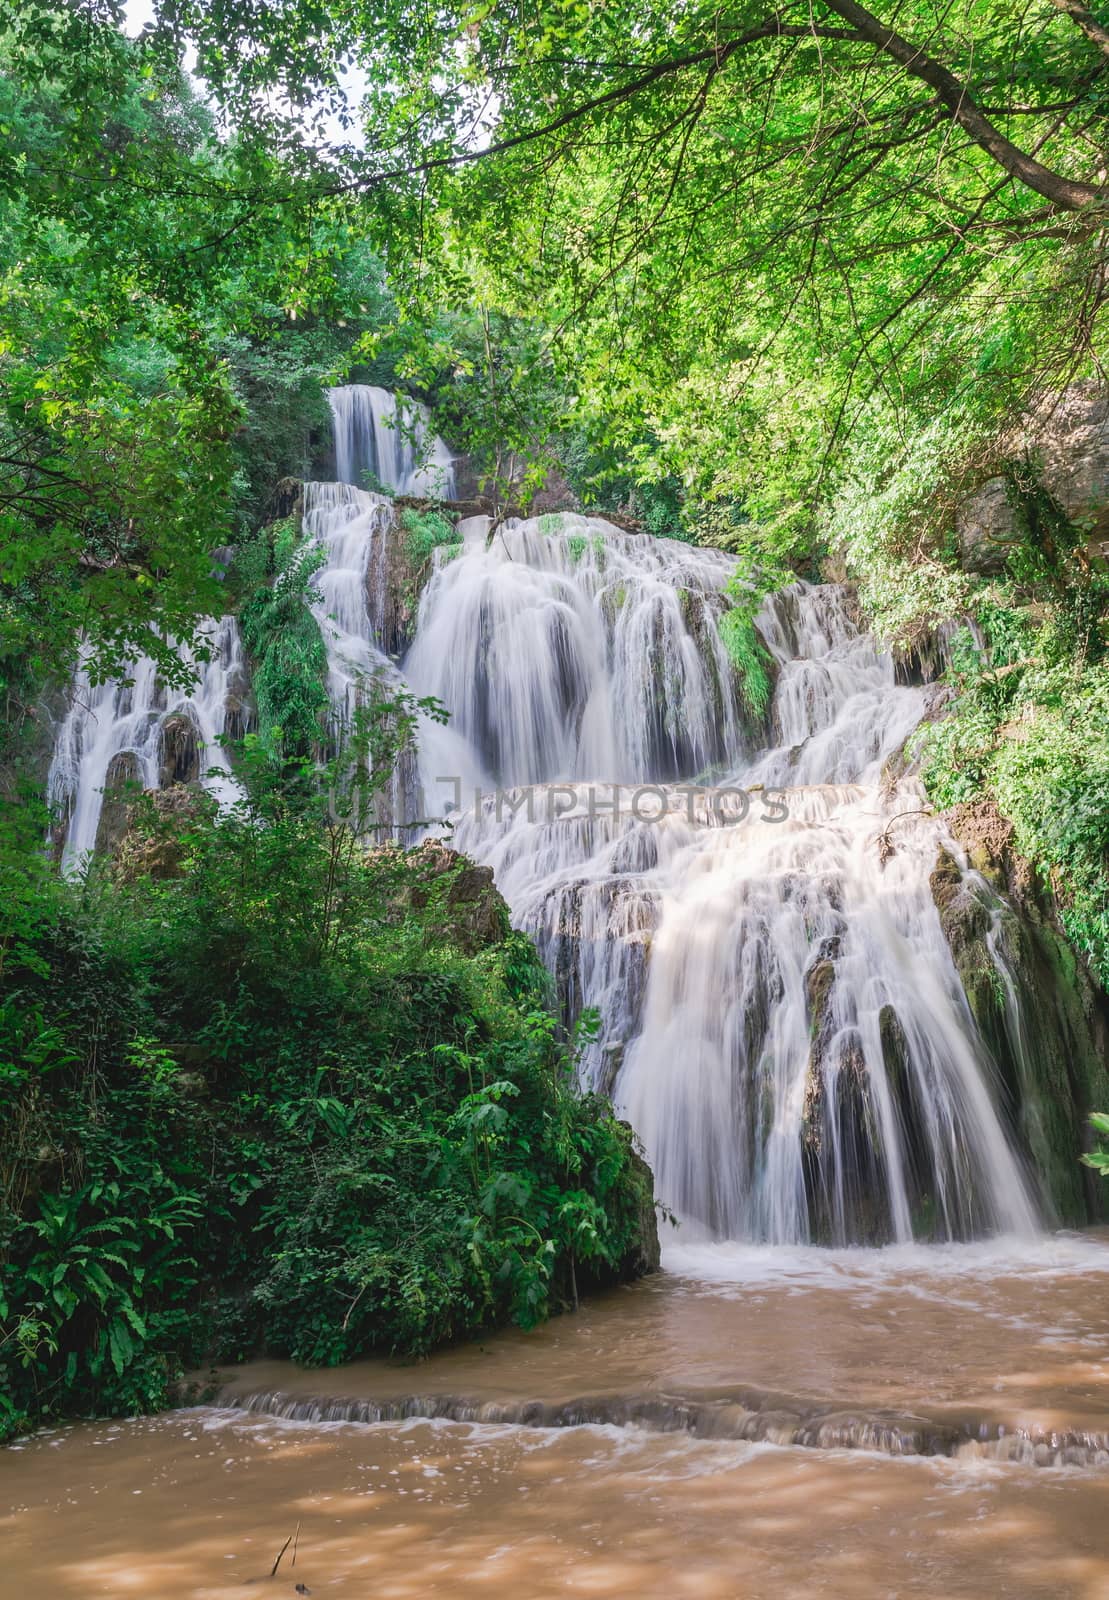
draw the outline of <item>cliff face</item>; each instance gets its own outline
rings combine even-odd
[[[1072,384],[1061,394],[1048,396],[999,441],[997,454],[1000,459],[1027,464],[1044,490],[1070,520],[1086,531],[1088,559],[1104,559],[1109,552],[1109,391],[1091,381]],[[956,532],[962,564],[970,572],[991,576],[1004,571],[1008,552],[1020,538],[1019,518],[1006,476],[1000,474],[987,478],[961,503],[956,514]]]
[[[1060,1222],[1077,1225],[1106,1216],[1105,1186],[1079,1159],[1091,1146],[1088,1113],[1109,1106],[1109,1003],[1075,954],[1060,927],[1051,898],[1013,844],[1013,826],[985,799],[952,808],[946,820],[966,853],[966,872],[950,853],[941,850],[931,880],[933,896],[972,1011],[1002,1072],[1010,1113]]]

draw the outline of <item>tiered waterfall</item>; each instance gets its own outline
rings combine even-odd
[[[602,1022],[582,1061],[584,1080],[609,1093],[643,1138],[660,1196],[693,1234],[787,1242],[863,1243],[1034,1230],[1038,1215],[996,1066],[978,1034],[930,892],[929,877],[946,837],[914,780],[893,780],[887,767],[925,714],[930,690],[897,684],[892,661],[858,625],[847,590],[799,583],[767,600],[756,621],[774,683],[768,711],[753,713],[720,629],[735,562],[721,553],[625,532],[602,520],[565,514],[524,521],[462,523],[459,544],[437,552],[409,644],[389,636],[390,541],[402,538],[390,500],[357,486],[364,470],[406,492],[448,483],[451,461],[417,412],[403,437],[387,423],[384,392],[357,387],[332,392],[339,483],[307,486],[304,526],[325,552],[315,609],[327,647],[333,720],[347,722],[368,675],[440,700],[451,715],[447,729],[429,723],[391,806],[411,823],[452,801],[451,842],[492,869],[518,923],[537,939],[569,1019],[594,1006]],[[59,744],[54,791],[71,797],[70,855],[90,847],[96,831],[92,790],[118,749],[146,750],[165,706],[135,676],[92,733],[77,700]],[[205,686],[190,703],[206,740],[222,725]],[[236,649],[231,630],[217,660],[225,673]]]

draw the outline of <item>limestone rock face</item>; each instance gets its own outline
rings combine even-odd
[[[469,954],[501,942],[510,930],[508,906],[495,886],[492,868],[475,864],[460,853],[436,841],[428,841],[410,854],[415,870],[406,892],[408,903],[415,909],[424,910],[440,894],[444,924],[459,947]]]
[[[407,507],[419,510],[434,509],[435,502],[408,499],[398,502],[398,513],[386,535],[373,541],[366,569],[365,586],[367,609],[382,648],[389,655],[399,658],[410,645],[415,631],[421,580],[426,579],[427,571],[421,572],[409,555],[407,534],[402,521],[403,510]]]
[[[278,480],[274,487],[266,508],[266,520],[271,522],[283,520],[288,517],[300,518],[303,512],[304,486],[302,479],[294,477],[286,477]]]
[[[130,751],[123,751],[114,756],[109,764],[104,785],[104,800],[97,828],[95,847],[96,852],[106,854],[113,852],[126,830],[135,788],[141,784],[141,771],[137,755]]]
[[[141,877],[165,880],[181,876],[184,856],[184,835],[202,812],[214,810],[216,802],[197,788],[178,784],[161,790],[146,791],[129,811],[126,826],[118,842],[113,871],[119,881],[132,882]]]
[[[1109,1003],[1075,955],[1063,933],[1050,897],[1013,844],[1013,827],[987,799],[953,808],[946,820],[966,853],[967,872],[949,851],[941,850],[931,877],[932,897],[976,1022],[1002,1074],[1001,1092],[1011,1117],[1042,1178],[1048,1200],[1062,1223],[1078,1224],[1100,1219],[1106,1212],[1105,1186],[1079,1159],[1091,1145],[1088,1114],[1109,1104]]]
[[[999,441],[998,453],[1003,459],[1031,461],[1044,488],[1060,505],[1068,518],[1087,529],[1091,556],[1109,555],[1109,390],[1091,381],[1072,384],[1061,395],[1049,396]],[[1017,518],[1003,476],[990,477],[962,502],[956,513],[956,530],[963,567],[972,572],[990,576],[1000,572],[1004,566],[1008,549],[1018,536]]]
[[[1091,381],[1072,384],[1060,397],[1047,397],[1031,415],[1015,440],[1018,449],[1034,452],[1040,461],[1043,483],[1073,521],[1088,520],[1091,537],[1100,540],[1109,539],[1109,391]]]
[[[196,724],[187,712],[176,712],[166,718],[162,725],[161,787],[166,790],[174,785],[183,785],[196,782],[201,774],[201,756],[203,745]]]
[[[962,565],[967,571],[984,576],[997,575],[1004,570],[1009,549],[1019,538],[1016,515],[1010,500],[1006,478],[998,476],[989,479],[961,504],[956,511],[956,532]]]

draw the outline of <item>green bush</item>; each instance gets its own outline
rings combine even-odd
[[[772,688],[770,672],[770,657],[753,622],[762,598],[761,592],[733,579],[725,591],[732,603],[720,619],[719,628],[720,637],[739,676],[742,694],[749,710],[757,718],[764,718],[769,708]]]
[[[326,649],[316,620],[308,605],[316,597],[310,581],[325,561],[324,551],[301,537],[299,518],[289,517],[266,527],[236,550],[234,574],[240,590],[239,618],[243,641],[252,662],[251,679],[259,732],[268,737],[279,731],[287,751],[298,757],[312,753],[321,742],[328,699]]]
[[[413,508],[405,508],[401,519],[405,534],[405,548],[410,563],[416,570],[422,570],[430,561],[435,550],[440,547],[458,545],[459,541],[454,527],[447,517],[436,511],[418,511]]]
[[[985,628],[985,649],[979,650],[967,630],[955,643],[949,679],[959,695],[947,717],[922,729],[914,745],[922,756],[922,776],[933,801],[942,808],[989,793],[1014,825],[1016,847],[1037,866],[1055,890],[1065,930],[1103,984],[1109,985],[1109,814],[1104,799],[1109,782],[1109,667],[1075,658],[1069,650],[1070,630],[1054,611],[1037,630],[1019,613],[992,605],[979,612]]]
[[[575,1091],[571,1055],[546,1007],[547,979],[531,945],[495,917],[477,941],[448,903],[456,868],[422,851],[363,846],[366,809],[417,707],[371,705],[341,756],[322,772],[253,736],[237,758],[247,797],[223,816],[202,800],[170,812],[149,797],[139,808],[115,869],[96,868],[83,884],[53,883],[36,925],[10,960],[1,1012],[0,1427],[9,1431],[50,1415],[127,1412],[163,1405],[175,1376],[209,1356],[232,1359],[260,1349],[326,1364],[376,1349],[413,1353],[509,1319],[528,1326],[575,1297],[579,1283],[624,1272],[650,1196],[629,1135],[604,1101]],[[152,878],[143,863],[166,863],[166,837],[176,851],[174,875]]]

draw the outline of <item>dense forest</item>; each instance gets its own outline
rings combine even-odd
[[[365,818],[435,704],[393,692],[369,693],[340,737],[329,720],[326,651],[311,610],[321,555],[300,524],[302,483],[331,476],[328,387],[368,383],[411,397],[470,475],[454,497],[400,508],[411,602],[453,547],[461,514],[598,513],[634,534],[721,553],[734,563],[720,628],[752,723],[767,719],[772,665],[754,621],[765,598],[798,580],[842,584],[906,682],[934,678],[943,690],[900,756],[937,811],[971,813],[1091,1007],[1109,983],[1109,398],[1103,360],[1109,24],[1075,0],[689,5],[542,0],[530,7],[179,0],[144,11],[109,0],[20,0],[0,22],[0,1438],[47,1416],[157,1409],[188,1369],[265,1349],[323,1366],[372,1350],[418,1353],[511,1319],[525,1326],[657,1261],[650,1174],[605,1095],[575,1087],[575,1063],[602,1023],[588,1006],[567,1023],[544,965],[483,869],[433,845],[401,849],[376,844]],[[225,741],[240,797],[223,808],[194,785],[115,796],[108,849],[64,874],[45,776],[75,671],[96,687],[150,657],[165,684],[185,686],[212,653],[207,618],[235,613],[252,669],[250,704]]]

